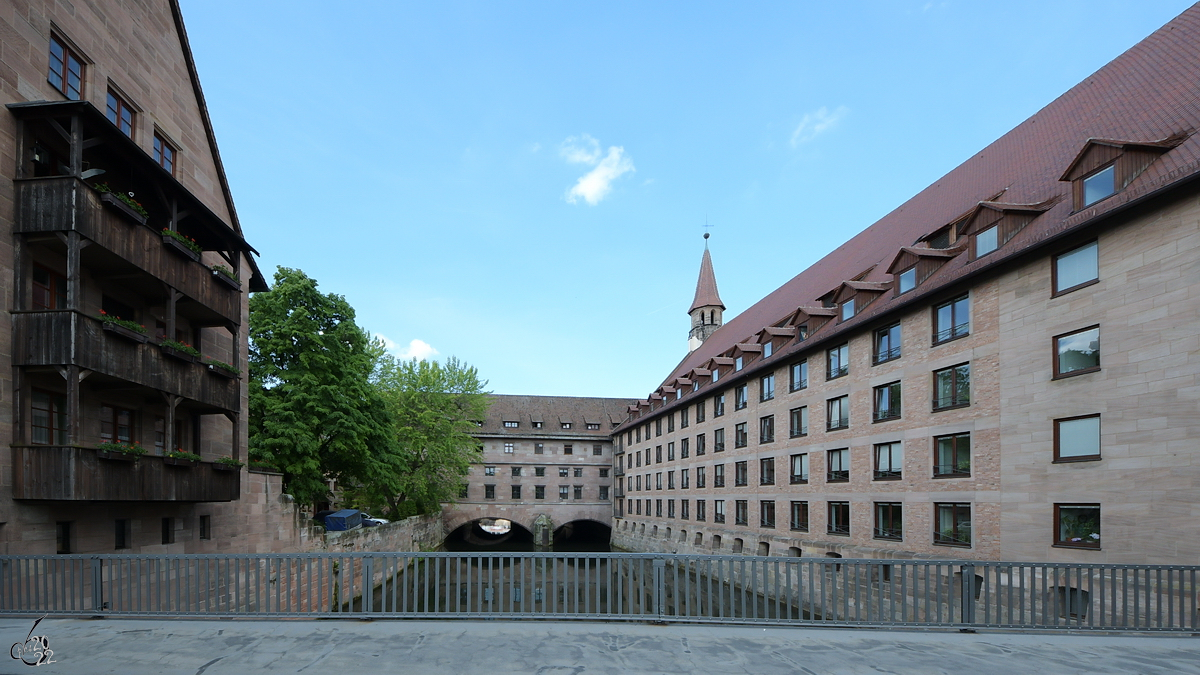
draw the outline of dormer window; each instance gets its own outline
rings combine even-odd
[[[799,342],[804,340],[808,338],[809,333],[809,329],[807,324],[802,324],[797,327],[797,341]]]
[[[543,428],[543,422],[539,421],[535,421],[531,423],[534,429],[539,429]]]
[[[682,398],[683,393],[681,389],[677,389],[675,392],[675,399],[678,400]]]
[[[845,321],[851,318],[855,315],[855,299],[852,298],[842,303],[841,308],[841,320]]]
[[[902,294],[912,290],[916,287],[917,275],[915,266],[901,272],[898,276],[898,294]]]
[[[949,228],[938,233],[928,240],[929,247],[933,249],[946,249],[950,247],[951,243],[950,233]]]
[[[999,247],[998,236],[999,231],[998,226],[992,226],[976,233],[975,238],[975,257],[978,258],[994,251]]]
[[[771,356],[773,352],[773,343],[769,341],[763,344],[763,359]]]
[[[735,372],[739,371],[743,368],[744,362],[744,357],[738,356],[735,360],[734,366]]]
[[[1104,168],[1083,179],[1083,207],[1089,206],[1110,196],[1116,192],[1115,171],[1115,163]]]
[[[712,372],[711,379],[713,383],[718,382],[720,376],[720,372],[718,368],[714,367],[711,372]]]
[[[572,428],[572,423],[568,422],[562,422],[561,425],[561,429],[568,430]]]
[[[513,421],[505,421],[503,425],[506,428],[519,428],[519,422]]]

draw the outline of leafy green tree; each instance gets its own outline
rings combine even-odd
[[[443,365],[435,361],[398,361],[386,356],[380,363],[378,386],[393,421],[393,442],[382,447],[385,451],[372,454],[375,464],[352,493],[358,502],[384,512],[393,518],[416,513],[437,512],[441,503],[454,501],[471,463],[481,461],[480,443],[472,434],[485,416],[490,400],[476,369],[450,357]]]
[[[322,501],[328,496],[328,478],[355,483],[377,467],[376,455],[389,456],[396,437],[391,409],[372,380],[384,351],[355,321],[355,312],[343,296],[318,292],[317,282],[299,270],[280,267],[275,274],[273,288],[250,298],[249,403],[249,458],[274,464],[284,473],[287,488],[301,504]]]

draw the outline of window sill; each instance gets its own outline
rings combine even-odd
[[[970,402],[963,403],[959,403],[941,407],[933,406],[931,412],[936,413],[951,410],[965,408],[970,406]]]
[[[809,532],[809,528],[805,527],[801,528],[802,527],[792,527],[791,526],[790,531],[795,532],[800,532],[805,533]]]
[[[850,482],[848,478],[844,479],[827,479],[825,484],[846,483]]]
[[[1089,456],[1085,456],[1061,458],[1057,458],[1052,461],[1053,464],[1066,464],[1084,462],[1092,462],[1101,460],[1103,456],[1097,455],[1093,455]]]
[[[1098,278],[1055,292],[1052,292],[1051,299],[1056,298],[1086,287],[1100,283]]]
[[[879,417],[873,418],[872,423],[878,423],[892,421],[901,419],[901,415],[895,415],[893,416],[883,417]]]
[[[902,357],[899,356],[892,357],[883,359],[876,359],[872,361],[872,366],[876,366],[881,365],[898,360]]]
[[[951,342],[971,336],[969,331],[960,335],[949,337],[939,341],[935,336],[932,340],[931,347],[935,347]]]
[[[805,485],[810,482],[806,479],[798,479],[794,478],[790,480],[789,484],[794,485]]]
[[[1054,543],[1051,547],[1066,549],[1078,550],[1099,551],[1103,549],[1099,546],[1086,546],[1058,543]]]
[[[1101,367],[1094,367],[1068,372],[1070,373],[1057,373],[1052,377],[1052,381],[1062,380],[1081,375],[1089,374],[1101,371]]]
[[[833,536],[849,537],[851,533],[847,532],[839,532],[827,531],[827,534]]]
[[[941,542],[935,540],[932,545],[939,546],[944,546],[949,547],[971,549],[972,545],[968,543]]]
[[[972,477],[970,473],[945,473],[943,474],[934,474],[931,478],[938,479],[968,478]]]
[[[775,482],[773,480],[769,482],[760,482],[759,486],[774,486]]]
[[[897,481],[902,480],[902,476],[897,475],[895,476],[876,476],[872,479],[875,481]]]
[[[903,536],[873,536],[874,540],[884,541],[901,542],[903,541]]]

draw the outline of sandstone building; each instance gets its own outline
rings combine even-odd
[[[279,477],[228,468],[215,459],[245,459],[247,402],[245,381],[247,292],[267,288],[241,232],[176,0],[71,4],[39,0],[0,3],[3,54],[0,93],[6,108],[0,118],[0,269],[7,280],[5,325],[0,332],[0,389],[8,400],[0,430],[0,536],[4,553],[105,552],[186,552],[275,550],[296,544],[288,510],[279,506]],[[199,455],[200,461],[174,460],[164,455],[181,450]],[[138,459],[120,451],[136,444],[148,452]]]
[[[925,557],[1112,563],[1194,563],[1200,554],[1196,523],[1200,518],[1200,195],[1200,88],[1200,7],[1193,7],[873,225],[731,320],[710,331],[691,312],[690,353],[648,397],[629,407],[632,417],[616,430],[615,544],[633,550],[894,558]],[[700,279],[713,268],[706,249]],[[722,308],[713,283],[713,299],[696,301]]]

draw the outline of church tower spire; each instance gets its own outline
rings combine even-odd
[[[688,341],[688,349],[689,353],[696,349],[722,325],[722,314],[725,308],[719,296],[707,240],[710,235],[706,231],[704,235],[705,245],[693,303],[688,311],[691,318],[691,325]]]

